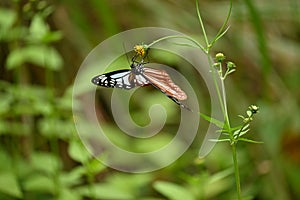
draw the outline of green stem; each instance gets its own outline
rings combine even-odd
[[[149,48],[157,43],[162,41],[165,40],[175,38],[181,38],[186,39],[190,41],[200,48],[202,51],[206,52],[206,51],[202,45],[195,40],[189,37],[182,35],[173,35],[171,36],[166,36],[154,41],[148,45],[146,46]]]
[[[60,173],[60,168],[57,166],[56,165],[55,174],[53,176],[53,181],[55,186],[54,189],[54,195],[57,199],[60,195],[61,189],[61,184],[59,178],[61,174]],[[59,153],[58,140],[54,138],[51,138],[50,140],[50,144],[51,152],[53,152],[55,159],[58,158],[59,158]],[[54,160],[52,161],[55,163],[58,161]]]
[[[198,19],[200,23],[201,28],[205,39],[205,42],[208,49],[210,45],[209,44],[207,35],[205,29],[201,16],[199,7],[199,3],[198,0],[196,0],[196,7]]]
[[[222,99],[220,100],[221,102],[223,98],[223,103],[222,101],[223,105],[224,113],[225,122],[227,126],[227,128],[230,132],[231,127],[229,118],[228,113],[227,107],[226,94],[224,82],[224,81],[221,77],[221,85],[222,95]]]
[[[234,139],[234,136],[231,130],[231,127],[228,114],[226,98],[226,94],[225,90],[224,79],[222,79],[222,70],[220,75],[219,76],[221,80],[221,87],[220,89],[217,80],[216,73],[214,72],[214,68],[213,63],[210,57],[210,49],[218,37],[219,34],[222,34],[222,32],[226,25],[229,19],[232,7],[232,1],[230,2],[230,6],[229,13],[224,23],[216,37],[213,41],[212,44],[209,44],[206,33],[200,13],[198,2],[199,1],[196,1],[196,5],[197,11],[198,16],[202,31],[204,35],[205,41],[207,46],[205,52],[207,56],[209,64],[211,68],[212,73],[214,82],[218,97],[220,103],[224,118],[226,126],[227,131],[228,131],[231,143],[232,149],[233,162],[235,171],[235,175],[237,191],[238,199],[239,200],[241,199],[241,195],[240,178],[238,165],[236,148],[236,144],[237,144]]]
[[[96,198],[95,190],[93,186],[94,184],[95,178],[94,180],[95,174],[93,173],[92,172],[88,163],[90,161],[87,161],[83,163],[83,164],[87,171],[87,175],[88,189],[90,193],[90,198],[93,200],[97,199]]]
[[[223,29],[224,30],[228,22],[232,9],[232,1],[230,1],[230,7],[225,21],[214,39],[211,44],[209,43],[203,21],[201,17],[198,0],[196,0],[196,5],[197,13],[199,21],[204,37],[206,45],[205,49],[200,43],[195,40],[191,38],[186,36],[176,35],[163,37],[153,42],[147,46],[149,48],[155,44],[164,40],[175,38],[184,38],[190,41],[200,48],[206,55],[209,63],[210,69],[212,73],[214,83],[217,93],[218,99],[220,104],[224,119],[225,123],[225,128],[229,134],[232,149],[232,153],[233,161],[235,172],[235,176],[237,192],[238,200],[241,200],[241,193],[240,178],[238,165],[236,148],[237,142],[234,137],[234,133],[232,132],[229,118],[228,114],[226,96],[224,80],[224,77],[222,77],[222,71],[217,73],[216,73],[214,68],[214,64],[210,56],[210,50],[212,46],[223,33]],[[217,81],[217,74],[221,80],[221,85],[220,87]],[[222,68],[219,69],[222,70]]]
[[[211,53],[208,50],[207,57],[212,73],[214,84],[217,92],[218,98],[221,108],[225,121],[227,128],[230,129],[230,125],[227,110],[226,97],[225,92],[224,83],[222,79],[221,80],[221,85],[222,95],[219,86],[217,82],[217,73],[215,73],[214,67],[209,53]]]
[[[231,15],[232,9],[232,0],[230,0],[230,5],[227,16],[222,26],[219,31],[216,35],[214,39],[212,41],[210,45],[212,46],[217,40],[221,35],[227,31],[228,30],[224,28],[227,26],[229,19]]]
[[[235,140],[236,138],[237,140],[242,132],[243,131],[245,131],[243,129],[249,124],[251,123],[249,122],[247,122],[243,124],[239,131],[235,136]],[[234,142],[235,142],[235,141],[234,140]]]
[[[228,117],[226,99],[226,95],[225,91],[224,84],[223,80],[221,78],[221,84],[222,96],[221,94],[219,86],[217,82],[216,74],[214,72],[214,68],[213,63],[210,57],[210,50],[211,46],[208,41],[208,38],[206,32],[200,12],[198,0],[196,0],[196,5],[197,13],[201,28],[205,39],[206,45],[206,50],[204,51],[206,54],[208,59],[209,65],[211,69],[213,77],[215,88],[216,88],[218,97],[221,107],[227,128],[230,129],[229,119]]]
[[[233,162],[234,166],[235,174],[236,187],[238,200],[241,200],[241,190],[240,181],[239,170],[237,156],[236,147],[237,143],[235,141],[234,144],[233,142],[231,146],[232,148],[232,152]]]

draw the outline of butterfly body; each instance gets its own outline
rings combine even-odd
[[[96,76],[92,79],[92,83],[99,86],[126,89],[128,90],[136,87],[150,85],[150,84],[161,91],[179,105],[189,110],[190,109],[179,101],[183,100],[187,100],[187,96],[184,91],[181,90],[179,86],[178,86],[173,82],[168,74],[165,70],[156,69],[145,67],[143,62],[136,63],[134,61],[131,65],[131,70],[127,69],[119,70],[110,72],[100,75]]]

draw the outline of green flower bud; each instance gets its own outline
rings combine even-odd
[[[227,68],[230,70],[234,69],[235,67],[236,69],[236,65],[232,62],[228,61],[230,62],[227,62]]]
[[[250,111],[254,114],[259,112],[259,107],[255,105],[250,105],[249,108]]]
[[[217,53],[215,57],[216,61],[219,62],[223,62],[221,61],[225,60],[226,57],[225,56],[223,53]]]

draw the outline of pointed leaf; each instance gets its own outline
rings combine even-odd
[[[215,183],[233,174],[234,171],[233,168],[229,168],[227,169],[226,169],[215,174],[211,176],[210,176],[208,184],[217,184]]]
[[[74,139],[74,140],[71,141],[69,147],[68,152],[72,159],[73,159],[81,163],[86,163],[88,159],[92,158],[91,157],[91,155],[88,151],[80,141]]]
[[[5,30],[11,28],[17,19],[17,13],[15,11],[8,9],[4,9],[4,7],[1,7],[0,10],[0,32],[1,34],[2,30]]]
[[[50,175],[54,175],[60,169],[61,165],[61,160],[56,157],[53,153],[41,152],[37,152],[37,151],[31,155],[31,163],[34,170],[37,171],[43,172],[45,174]]]
[[[26,63],[31,63],[36,65],[40,67],[43,67],[48,68],[52,70],[60,70],[63,64],[63,61],[59,53],[53,48],[47,46],[37,45],[36,46],[32,45],[33,46],[29,46],[13,50],[9,55],[7,59],[6,66],[7,64],[7,69],[13,69],[21,66]]]
[[[244,121],[245,117],[242,115],[238,115],[238,117],[242,118]]]
[[[251,143],[260,144],[265,143],[261,141],[257,141],[245,138],[240,138],[237,140]]]
[[[222,26],[219,30],[217,34],[213,40],[214,41],[210,44],[212,45],[221,37],[226,33],[229,28],[228,26],[224,31],[224,29],[227,25],[232,11],[232,7],[233,7],[232,1],[230,1],[230,7],[229,7],[227,15],[225,21],[224,21]]]
[[[218,40],[226,34],[230,27],[229,25],[224,31],[216,36],[211,43],[212,46],[217,40]]]
[[[29,28],[30,35],[32,38],[33,39],[39,40],[49,31],[49,27],[45,22],[41,15],[36,14],[33,18],[31,24]]]
[[[217,142],[230,142],[230,139],[211,139],[208,141]]]
[[[63,188],[61,189],[60,190],[59,195],[57,199],[58,200],[80,200],[83,198],[75,191],[77,190],[72,190],[68,188]]]
[[[67,188],[71,186],[78,185],[83,181],[82,178],[83,174],[84,176],[86,172],[86,167],[81,165],[80,166],[73,168],[71,171],[65,172],[60,173],[59,179],[62,184],[63,187]]]
[[[233,127],[230,129],[232,133],[233,132],[234,132],[241,129],[243,126],[241,125],[239,126]]]
[[[245,129],[247,130],[243,130],[240,134],[239,136],[243,136],[244,135],[250,131],[250,129]]]
[[[12,173],[8,171],[4,172],[3,170],[0,175],[0,192],[6,194],[7,194],[16,198],[22,198],[22,193],[19,185],[17,181],[17,177]]]
[[[106,169],[106,166],[97,159],[94,159],[90,160],[87,164],[89,171],[89,173],[94,174],[95,174],[99,173],[105,169]]]
[[[128,191],[117,188],[112,185],[106,184],[93,184],[92,186],[88,185],[86,185],[79,187],[76,189],[79,194],[80,195],[88,197],[91,197],[91,199],[97,199],[116,200],[124,200],[135,199],[132,193],[128,192]]]
[[[170,199],[171,200],[195,200],[195,197],[190,193],[192,192],[186,189],[186,188],[176,184],[168,182],[160,181],[158,181],[154,183],[154,188],[159,192]]]
[[[207,121],[212,123],[219,127],[219,128],[223,128],[224,126],[224,122],[218,120],[206,115],[202,113],[200,113],[200,116]]]
[[[47,176],[41,174],[37,174],[32,175],[25,180],[23,184],[25,190],[28,191],[36,191],[45,192],[54,193],[56,187],[54,180]]]

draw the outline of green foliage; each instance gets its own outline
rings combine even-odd
[[[175,184],[161,181],[159,181],[154,184],[154,188],[165,196],[169,198],[167,199],[174,200],[178,200],[182,199],[191,200],[195,200],[195,198],[188,190],[183,187],[179,186]]]
[[[258,4],[250,0],[236,2],[228,9],[229,2],[213,1],[199,1],[200,5],[195,8],[194,2],[182,1],[129,1],[125,3],[114,1],[103,1],[83,2],[78,0],[50,1],[45,0],[15,1],[3,0],[0,4],[0,155],[0,199],[61,199],[138,199],[142,200],[183,199],[235,199],[235,183],[228,144],[239,144],[240,181],[243,188],[243,199],[296,199],[299,195],[299,102],[299,38],[297,34],[299,27],[299,5],[297,1],[277,2],[262,1]],[[228,91],[228,113],[232,127],[203,113],[200,116],[207,121],[217,125],[221,136],[219,143],[205,160],[194,162],[199,146],[195,145],[173,165],[156,172],[138,175],[122,173],[109,169],[87,152],[76,133],[72,113],[72,82],[78,67],[90,48],[118,31],[143,26],[161,26],[175,29],[193,36],[192,44],[208,53],[223,51],[229,60],[233,57],[238,68],[237,73],[228,80],[228,75],[236,70],[233,63],[222,60],[212,60],[212,66],[219,71],[226,83]],[[109,135],[116,143],[128,146],[138,152],[145,152],[161,146],[173,137],[165,130],[161,136],[140,143],[136,143],[123,136],[119,136],[120,132],[109,120],[110,113],[105,109],[106,91],[101,94],[103,102],[96,108],[106,122]],[[161,97],[148,91],[140,91],[132,105],[132,117],[139,124],[144,125],[149,122],[149,118],[142,118],[141,110],[146,110]],[[256,122],[252,125],[253,110],[249,109],[239,118],[234,116],[256,100],[262,109]],[[168,122],[176,121],[177,112],[169,102],[163,102],[169,117]],[[160,53],[156,55],[175,66],[178,61],[175,56]],[[203,36],[198,33],[199,22],[195,16],[197,11],[207,34]],[[245,142],[257,143],[256,139],[264,141],[263,145],[246,145]],[[115,69],[119,69],[125,62],[116,64]],[[141,95],[145,101],[136,101]],[[210,103],[203,97],[200,102]],[[198,41],[204,41],[202,46]]]
[[[22,198],[23,196],[23,194],[22,193],[16,177],[15,174],[10,171],[2,171],[0,174],[0,183],[1,187],[0,188],[0,192],[16,198]]]
[[[10,70],[21,66],[25,64],[25,63],[29,63],[48,68],[51,70],[58,70],[61,68],[62,64],[62,60],[60,56],[56,50],[52,48],[45,46],[39,45],[35,45],[37,46],[30,46],[17,49],[11,52],[7,60],[6,64],[8,69]],[[47,65],[43,64],[47,63]]]

